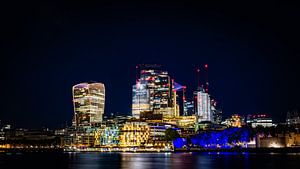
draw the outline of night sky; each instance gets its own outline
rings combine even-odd
[[[131,110],[131,92],[132,86],[135,82],[135,65],[142,63],[153,63],[162,64],[176,82],[187,86],[189,97],[197,85],[195,71],[197,65],[209,64],[209,70],[210,94],[217,99],[225,117],[235,113],[245,115],[249,113],[268,113],[277,121],[284,121],[287,111],[299,110],[300,83],[299,76],[300,68],[298,60],[300,53],[299,47],[300,31],[299,19],[300,15],[300,6],[292,3],[284,2],[279,3],[239,4],[211,4],[179,3],[171,1],[173,3],[110,3],[88,4],[81,2],[71,1],[63,3],[45,3],[13,2],[1,3],[1,48],[0,53],[1,85],[0,119],[4,123],[10,123],[20,127],[40,128],[45,126],[55,128],[60,127],[67,121],[69,125],[73,116],[72,99],[72,86],[78,83],[89,81],[103,82],[106,87],[106,106],[105,113],[117,113],[123,115],[129,114]]]

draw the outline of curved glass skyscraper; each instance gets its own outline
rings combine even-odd
[[[96,123],[102,122],[103,118],[105,103],[105,87],[103,83],[81,83],[74,86],[73,87],[73,95],[74,115],[73,124],[77,126],[90,126]]]

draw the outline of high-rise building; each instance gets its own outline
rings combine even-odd
[[[173,93],[172,93],[174,97],[173,96],[173,100],[172,98],[173,104],[171,105],[175,105],[179,107],[178,110],[177,116],[186,116],[188,115],[187,102],[185,94],[186,90],[186,86],[181,85],[173,80],[172,81],[172,85]]]
[[[133,85],[132,94],[133,92],[132,103],[132,116],[138,119],[139,117],[140,119],[140,112],[150,111],[150,106],[149,91],[146,84],[142,84],[139,82],[138,81],[136,85]]]
[[[184,105],[188,116],[194,115],[195,114],[194,109],[194,101],[186,101],[185,105]]]
[[[90,126],[96,123],[98,123],[102,122],[104,112],[105,100],[105,88],[104,84],[100,83],[81,83],[74,86],[73,87],[73,95],[74,115],[73,124],[76,126]]]
[[[210,121],[211,122],[213,120],[211,108],[211,102],[209,94],[204,91],[205,90],[201,90],[197,92],[197,112],[198,122],[206,121]]]
[[[211,99],[211,109],[213,118],[212,122],[213,120],[213,123],[217,124],[221,124],[222,120],[222,111],[218,109],[217,108],[217,102],[213,99]]]
[[[172,82],[169,75],[167,71],[160,70],[160,65],[139,65],[140,72],[135,85],[133,85],[132,113],[134,117],[139,118],[141,112],[150,111],[154,114],[161,114],[164,116],[172,116],[174,111],[172,108],[177,106],[173,106],[173,99]]]
[[[150,101],[150,107],[154,112],[158,111],[162,108],[167,108],[171,102],[170,99],[171,91],[170,89],[171,85],[170,78],[167,71],[157,70],[152,70],[148,69],[150,70],[141,70],[141,74],[140,78],[141,84],[146,84],[149,91]]]

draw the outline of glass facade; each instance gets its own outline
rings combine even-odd
[[[211,103],[210,99],[209,94],[203,91],[199,91],[197,94],[197,110],[198,122],[207,121],[212,121]]]
[[[74,115],[74,119],[73,123],[77,126],[90,126],[96,123],[102,122],[104,112],[105,100],[105,88],[104,84],[100,83],[81,83],[74,86],[73,87],[73,95]]]
[[[119,143],[119,136],[120,130],[118,126],[117,125],[114,125],[110,126],[106,126],[98,128],[95,133],[95,145],[98,146],[117,146]]]
[[[172,87],[172,83],[169,76],[167,71],[165,71],[154,69],[148,67],[147,69],[142,69],[140,72],[140,76],[135,85],[133,85],[132,94],[133,92],[132,101],[132,113],[133,117],[139,118],[142,111],[143,112],[150,111],[154,114],[159,114],[171,116],[169,114],[175,114],[171,112],[174,110],[170,108],[175,107],[173,106]]]
[[[169,106],[170,100],[170,78],[167,71],[155,70],[141,70],[140,83],[142,84],[146,84],[149,91],[150,109],[155,112],[160,110],[160,108],[166,108]]]
[[[133,90],[132,105],[132,116],[138,119],[139,117],[140,119],[140,112],[147,111],[151,110],[150,109],[149,96],[149,90],[148,90],[146,85],[144,84],[137,83],[137,84],[133,86]]]

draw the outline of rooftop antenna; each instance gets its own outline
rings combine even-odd
[[[197,90],[200,90],[201,86],[200,85],[200,69],[197,65],[196,69],[197,81]]]
[[[204,80],[206,81],[205,84],[205,92],[209,93],[208,92],[209,87],[208,76],[208,64],[204,64],[205,76],[206,79]]]

